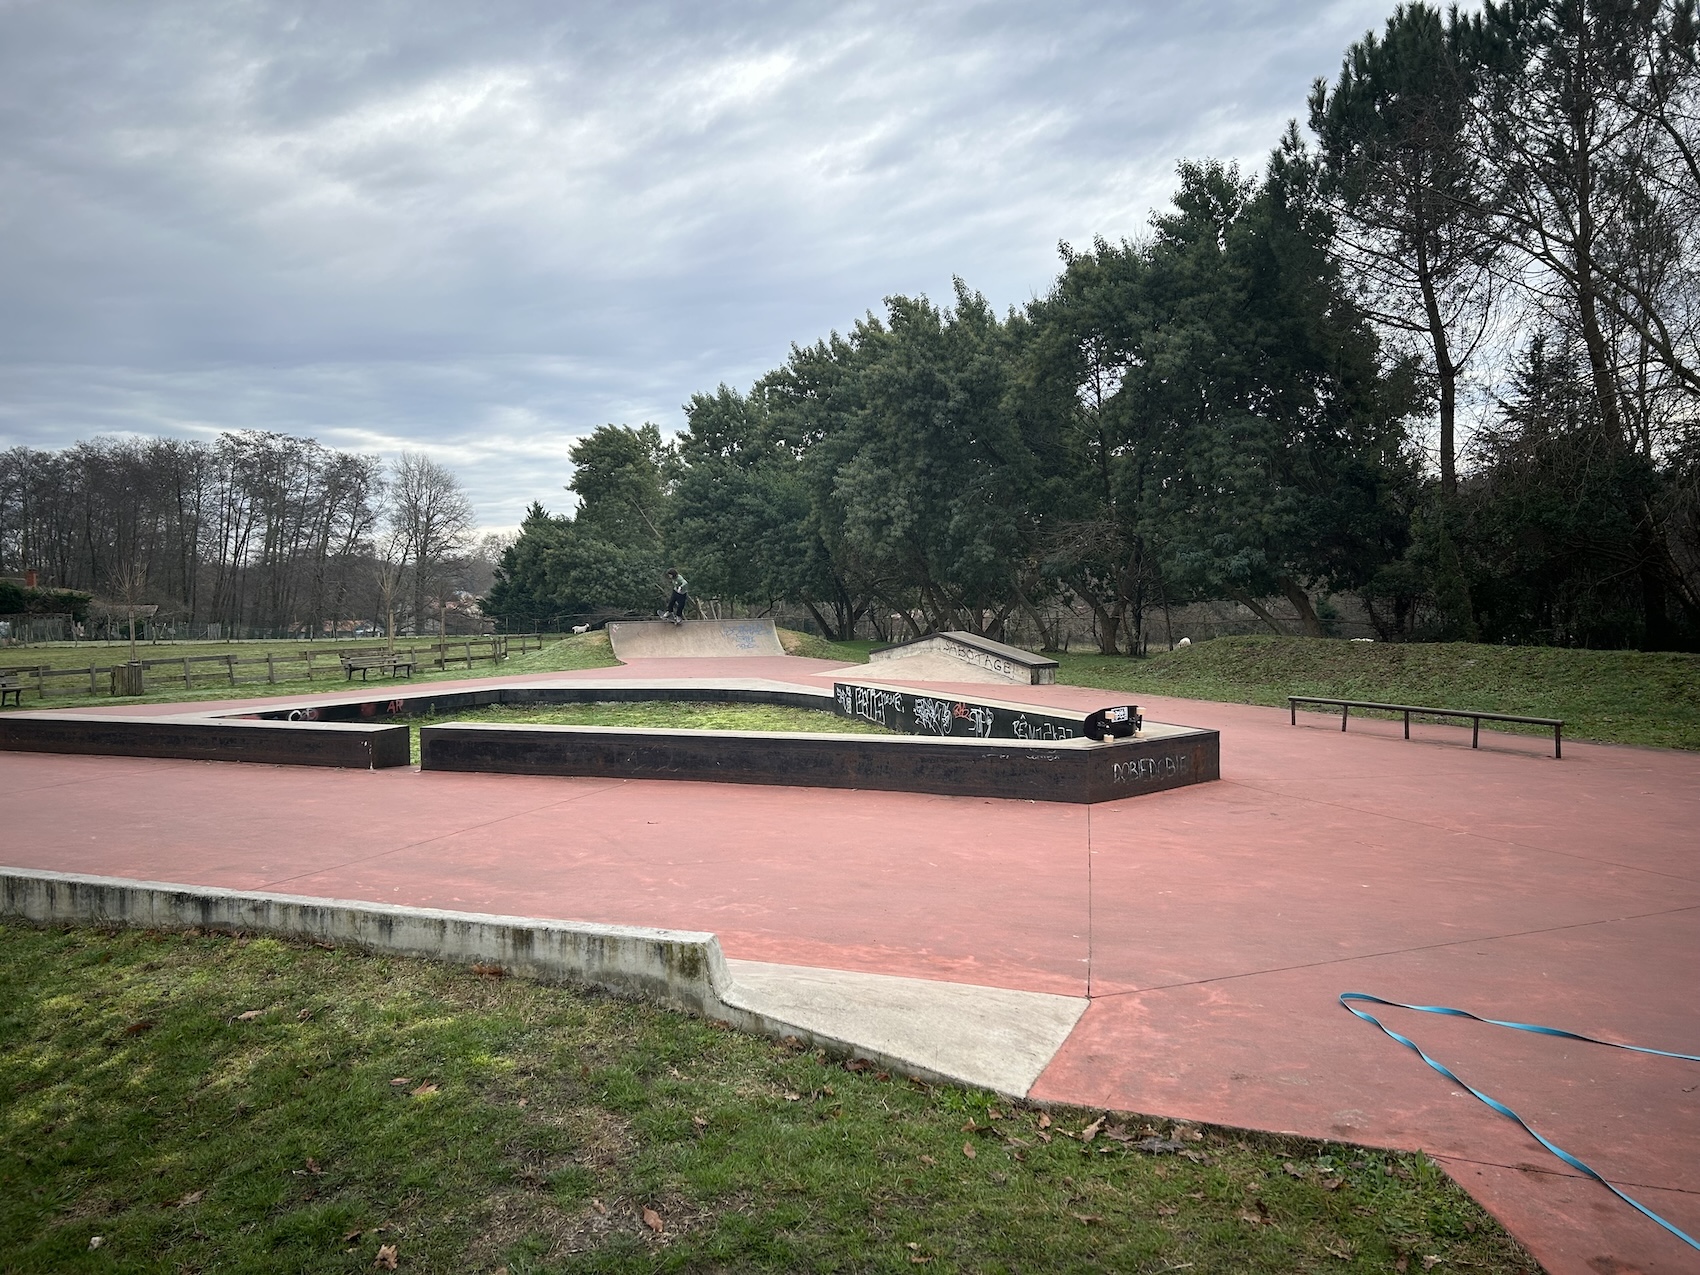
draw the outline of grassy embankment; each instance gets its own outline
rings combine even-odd
[[[1047,1115],[979,1092],[919,1085],[640,1005],[428,963],[253,938],[0,927],[0,1268],[10,1272],[370,1271],[389,1245],[400,1271],[914,1270],[1341,1271],[1534,1272],[1534,1266],[1475,1204],[1422,1158],[1057,1109]]]
[[[1455,644],[1389,644],[1274,637],[1223,637],[1142,660],[1074,654],[1060,656],[1059,680],[1069,684],[1218,701],[1285,706],[1288,694],[1333,695],[1384,702],[1471,708],[1564,719],[1567,738],[1690,749],[1700,748],[1700,655]]]
[[[366,682],[348,682],[327,654],[322,677],[267,683],[261,679],[229,685],[215,665],[195,674],[201,683],[189,690],[161,675],[156,689],[137,697],[78,694],[53,695],[39,700],[29,691],[22,706],[28,709],[73,707],[117,703],[174,703],[300,695],[368,688],[391,681],[379,673]],[[419,669],[410,681],[418,683],[602,667],[615,665],[606,635],[601,632],[546,640],[544,646],[498,663],[478,661],[469,670],[462,666],[443,670]],[[127,647],[116,643],[111,650],[101,643],[72,646],[9,648],[0,652],[0,667],[42,664],[63,668],[87,667],[91,662],[104,665],[127,658]],[[268,650],[293,655],[307,648],[300,642],[281,641],[228,644],[197,642],[138,646],[142,659],[168,659],[189,656],[235,654],[242,658],[264,657]],[[347,645],[318,644],[326,653],[343,649],[382,649],[382,642]],[[244,678],[258,675],[252,667],[239,671]]]

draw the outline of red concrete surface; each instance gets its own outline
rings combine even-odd
[[[1282,710],[1138,697],[1149,718],[1220,729],[1224,781],[1095,807],[823,790],[392,771],[363,773],[228,764],[0,754],[0,861],[21,866],[519,914],[716,930],[730,956],[1092,995],[1087,1015],[1034,1089],[1034,1097],[1430,1151],[1554,1272],[1694,1271],[1700,1258],[1337,1005],[1337,993],[1353,989],[1700,1054],[1700,755],[1570,743],[1560,763],[1541,739],[1487,733],[1472,752],[1467,729],[1417,725],[1408,744],[1396,724],[1303,715],[1295,729]],[[1700,1067],[1397,1010],[1386,1020],[1690,1233],[1700,1233]],[[769,677],[820,684],[830,664],[743,657],[720,661],[648,661],[564,677]],[[1122,698],[1102,691],[972,684],[960,693],[1088,707]]]

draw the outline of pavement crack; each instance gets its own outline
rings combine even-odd
[[[1585,1175],[1570,1169],[1559,1162],[1549,1165],[1534,1165],[1526,1163],[1509,1164],[1494,1160],[1482,1159],[1450,1152],[1423,1151],[1427,1156],[1436,1161],[1446,1161],[1570,1179],[1581,1182],[1594,1181]],[[1700,1197],[1700,1189],[1608,1176],[1608,1181],[1619,1187],[1632,1187],[1639,1190],[1653,1190]]]
[[[1441,950],[1476,943],[1490,943],[1510,939],[1575,930],[1655,917],[1675,915],[1700,910],[1700,904],[1689,904],[1673,908],[1512,932],[1455,939],[1444,942],[1373,951],[1322,960],[1242,971],[1203,978],[1182,980],[1093,995],[1089,990],[1089,999],[1104,999],[1193,986],[1202,986],[1279,973],[1341,965],[1410,953]]]
[[[620,786],[624,781],[617,781],[570,796],[542,803],[534,807],[509,812],[491,820],[453,829],[442,833],[334,864],[317,866],[311,870],[265,883],[253,888],[264,890],[308,877],[369,863],[412,849],[481,829],[493,827],[500,824],[574,802]]]
[[[1502,845],[1514,846],[1529,853],[1556,856],[1596,866],[1609,866],[1672,880],[1696,884],[1696,877],[1634,864],[1530,844],[1508,837],[1497,836],[1472,829],[1458,829],[1421,819],[1337,800],[1299,795],[1279,789],[1266,788],[1253,781],[1239,779],[1226,782],[1264,795],[1347,811],[1356,815],[1382,818],[1435,832],[1467,837]]]

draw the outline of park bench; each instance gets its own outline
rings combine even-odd
[[[1311,696],[1288,696],[1291,724],[1296,725],[1296,710],[1299,703],[1339,706],[1341,710],[1341,730],[1345,732],[1349,710],[1355,708],[1403,714],[1405,739],[1410,739],[1410,724],[1412,715],[1435,717],[1467,718],[1472,720],[1472,748],[1478,748],[1480,724],[1485,720],[1535,725],[1550,728],[1553,732],[1554,758],[1561,759],[1561,744],[1562,720],[1475,710],[1460,710]]]
[[[388,672],[392,677],[402,672],[411,678],[415,665],[415,659],[410,655],[398,655],[385,652],[343,654],[340,659],[347,679],[351,680],[354,672],[359,671],[363,681],[367,680],[370,671],[379,670]]]
[[[0,677],[0,707],[4,706],[8,699],[21,707],[21,695],[23,688],[22,681],[14,677]]]

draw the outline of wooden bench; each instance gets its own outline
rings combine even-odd
[[[411,679],[415,665],[414,657],[381,652],[372,654],[345,654],[341,656],[341,663],[347,679],[351,681],[354,671],[360,671],[363,681],[367,680],[369,672],[375,670],[387,671],[392,677],[403,671]]]
[[[1296,710],[1299,703],[1339,706],[1341,710],[1341,730],[1346,731],[1349,708],[1357,708],[1404,714],[1404,738],[1410,739],[1410,724],[1412,715],[1439,717],[1467,718],[1472,720],[1472,748],[1479,748],[1479,728],[1483,720],[1536,725],[1553,729],[1554,759],[1561,759],[1561,744],[1562,720],[1475,710],[1459,710],[1310,696],[1289,696],[1290,722],[1296,726]]]
[[[21,695],[23,688],[23,684],[19,679],[8,677],[0,677],[0,707],[4,706],[8,698],[14,703],[21,707]]]

